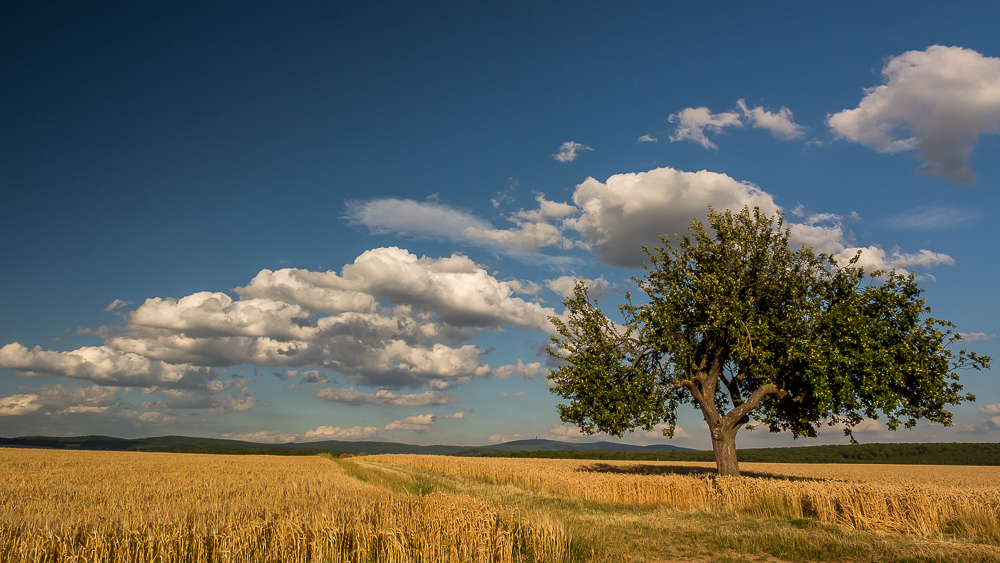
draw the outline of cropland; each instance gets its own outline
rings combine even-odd
[[[140,452],[107,452],[0,448],[0,562],[375,562],[505,562],[634,561],[753,562],[805,561],[1000,562],[1000,467],[742,463],[743,478],[717,478],[713,464],[697,462],[452,457],[417,455],[383,455],[362,457],[223,455]]]

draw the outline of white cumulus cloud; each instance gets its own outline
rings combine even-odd
[[[795,245],[804,244],[813,248],[817,251],[832,255],[839,264],[846,265],[860,252],[860,257],[856,265],[864,268],[866,272],[895,270],[904,275],[911,269],[917,267],[926,269],[939,265],[954,265],[954,259],[949,255],[924,249],[916,253],[905,253],[897,247],[887,251],[877,244],[861,247],[854,245],[843,226],[844,218],[835,214],[807,214],[800,211],[796,213],[806,217],[802,223],[790,223],[791,239]]]
[[[889,60],[882,69],[883,85],[867,89],[857,108],[844,110],[828,116],[827,124],[837,137],[853,141],[883,153],[894,153],[916,149],[918,156],[924,163],[921,169],[930,174],[942,176],[955,183],[966,184],[974,181],[975,175],[968,166],[970,155],[980,135],[1000,133],[1000,58],[987,57],[971,49],[934,45],[923,51],[908,51]]]
[[[94,385],[87,386],[54,384],[56,385],[44,385],[29,390],[32,392],[0,398],[0,415],[19,415],[37,412],[44,415],[111,414],[120,407],[121,402],[118,396],[118,388]]]
[[[142,404],[143,408],[150,409],[205,409],[209,415],[222,415],[234,412],[240,412],[249,410],[255,407],[259,402],[254,393],[249,387],[250,383],[255,381],[240,377],[233,379],[213,381],[206,388],[193,390],[183,389],[159,389],[154,392],[161,398],[156,401],[150,401]]]
[[[834,258],[841,264],[846,264],[860,250],[861,254],[856,266],[863,267],[868,273],[877,270],[896,270],[900,273],[908,273],[908,269],[915,267],[929,268],[941,264],[950,265],[954,264],[954,260],[951,256],[926,250],[922,250],[917,253],[903,253],[898,248],[894,248],[887,252],[879,246],[873,245],[868,247],[849,247],[835,254]]]
[[[600,260],[609,265],[635,268],[648,258],[641,248],[644,243],[651,247],[659,243],[658,237],[665,234],[686,233],[691,217],[705,220],[709,204],[721,211],[726,209],[739,210],[746,206],[759,206],[765,213],[774,213],[779,209],[771,196],[753,184],[738,181],[727,175],[708,171],[687,172],[665,167],[643,172],[612,175],[604,183],[590,177],[576,187],[572,200],[581,211],[581,215],[566,220],[567,226],[580,232],[586,241],[593,246]]]
[[[16,416],[31,413],[41,409],[43,405],[38,400],[40,395],[34,394],[18,394],[0,398],[0,416]]]
[[[422,433],[427,431],[434,423],[437,417],[430,413],[422,415],[415,415],[406,417],[400,420],[396,420],[385,426],[385,430],[411,430],[417,433]]]
[[[510,229],[480,229],[472,227],[467,228],[464,234],[472,240],[488,240],[529,253],[535,252],[538,248],[548,246],[557,246],[567,250],[575,245],[573,241],[563,236],[562,228],[548,221],[559,220],[579,212],[576,207],[568,203],[546,200],[543,194],[536,197],[538,208],[533,210],[521,210],[508,217],[517,227]]]
[[[371,405],[409,407],[424,407],[448,404],[460,400],[454,396],[435,391],[428,391],[416,394],[397,394],[388,390],[380,390],[374,393],[365,393],[354,388],[327,388],[314,391],[313,395],[327,402],[337,402],[352,405]]]
[[[599,299],[609,292],[615,290],[615,285],[601,277],[594,279],[578,278],[571,276],[561,276],[554,279],[545,280],[545,285],[551,290],[566,299],[572,298],[574,294],[574,289],[578,280],[582,280],[587,288],[588,296],[592,299]]]
[[[123,411],[121,414],[124,419],[134,418],[142,423],[151,424],[164,424],[176,421],[176,416],[172,415],[168,415],[155,411],[151,411],[140,413],[136,411]]]
[[[366,251],[351,264],[344,266],[342,273],[296,271],[301,278],[316,286],[349,290],[366,294],[395,303],[435,313],[445,322],[454,326],[491,327],[502,324],[512,324],[524,329],[549,328],[548,320],[551,310],[512,296],[513,290],[509,285],[492,277],[486,270],[467,257],[459,254],[435,259],[417,256],[402,248],[388,247]]]
[[[781,107],[778,112],[768,112],[763,107],[748,108],[744,99],[740,99],[736,102],[740,110],[754,128],[761,128],[769,131],[773,137],[783,140],[795,140],[800,139],[805,136],[804,128],[793,121],[793,113],[788,107]]]
[[[17,375],[37,377],[53,375],[91,381],[103,385],[115,386],[201,388],[218,375],[212,369],[187,364],[172,364],[150,359],[138,354],[117,351],[106,346],[86,347],[67,352],[46,351],[37,346],[30,349],[16,342],[0,347],[0,367],[17,370]]]
[[[547,439],[560,441],[577,440],[584,438],[589,438],[578,427],[552,424],[545,438]]]
[[[706,107],[693,108],[689,107],[669,116],[668,121],[672,123],[676,121],[678,124],[674,132],[669,138],[671,142],[687,140],[697,143],[708,149],[718,149],[717,145],[710,140],[705,134],[706,130],[715,133],[720,133],[725,127],[743,127],[739,114],[735,112],[726,112],[714,114]]]
[[[430,413],[410,416],[392,422],[385,426],[385,430],[409,430],[419,434],[426,432],[430,427],[434,425],[437,419],[462,419],[466,418],[466,413],[461,412],[451,415],[438,417]]]
[[[499,367],[493,370],[493,374],[502,380],[506,379],[512,375],[518,373],[522,375],[524,379],[532,379],[539,375],[548,375],[549,370],[543,367],[540,362],[533,362],[526,364],[519,358],[517,365],[507,365]]]
[[[514,292],[529,295],[537,295],[542,289],[541,285],[528,280],[509,280],[505,282]]]
[[[705,221],[709,204],[719,211],[758,207],[767,215],[781,211],[773,196],[752,183],[737,180],[725,174],[706,171],[690,172],[664,167],[642,172],[611,175],[604,183],[591,177],[576,186],[571,202],[554,202],[539,194],[536,209],[519,210],[508,217],[516,225],[510,229],[466,230],[466,242],[472,244],[486,239],[530,256],[539,256],[540,248],[587,249],[606,265],[636,268],[649,259],[640,246],[657,247],[661,235],[686,234],[691,217]],[[794,243],[810,245],[818,251],[836,255],[845,264],[859,249],[865,254],[863,264],[869,269],[891,269],[924,268],[953,263],[950,256],[924,249],[914,254],[895,249],[887,251],[877,244],[858,246],[844,224],[861,218],[854,212],[847,219],[831,213],[806,213],[800,204],[790,213],[803,218],[800,222],[788,221]],[[955,213],[936,210],[906,220],[909,224],[920,220],[944,229],[947,223],[955,224]],[[545,282],[552,290],[566,297],[572,289],[571,278],[566,276]],[[505,291],[535,294],[539,284],[528,285],[516,280],[502,283]],[[539,327],[542,310],[540,305],[520,307]],[[614,287],[606,282],[597,281],[589,287],[594,297]],[[545,309],[545,315],[553,315],[552,309]]]
[[[991,404],[980,408],[978,412],[989,417],[985,420],[984,420],[977,426],[983,430],[1000,429],[1000,404]]]
[[[983,332],[971,332],[969,333],[958,333],[963,341],[982,341],[991,339],[996,337],[995,333],[988,334]]]
[[[469,258],[459,254],[439,258],[419,257],[399,247],[369,249],[339,271],[262,270],[245,286],[236,288],[237,299],[224,292],[201,291],[179,298],[150,298],[125,316],[126,326],[100,331],[108,335],[103,346],[92,346],[66,352],[49,351],[13,343],[0,348],[0,367],[15,369],[20,376],[65,376],[105,385],[192,391],[184,400],[197,406],[164,408],[207,408],[215,414],[252,409],[258,401],[247,391],[223,396],[211,389],[220,372],[211,368],[241,365],[284,367],[315,366],[334,370],[353,380],[356,385],[391,389],[428,386],[437,393],[473,378],[490,376],[492,368],[481,360],[485,350],[468,342],[479,332],[513,326],[526,330],[553,330],[549,318],[556,310],[517,296],[515,292],[537,293],[542,287],[529,281],[501,282]],[[547,218],[565,215],[566,204],[542,201],[536,213]],[[317,370],[305,370],[302,382],[321,383],[328,378]],[[180,405],[181,396],[165,397],[163,404]],[[295,376],[299,370],[288,370],[281,377]]]
[[[252,433],[233,434],[229,433],[223,434],[223,437],[234,440],[262,443],[291,443],[296,441],[298,437],[293,434],[289,434],[272,431],[259,431]]]
[[[362,439],[375,437],[377,433],[377,428],[370,426],[363,427],[359,426],[348,428],[343,428],[335,426],[320,426],[317,428],[306,432],[305,437],[315,439]]]

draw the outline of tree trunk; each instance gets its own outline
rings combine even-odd
[[[726,429],[723,425],[719,425],[712,431],[712,442],[717,464],[718,476],[732,476],[739,477],[740,473],[737,459],[735,439],[739,427]]]

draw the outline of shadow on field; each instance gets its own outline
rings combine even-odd
[[[605,463],[597,463],[593,465],[580,467],[577,471],[584,472],[642,475],[680,475],[717,477],[717,470],[713,468],[658,464],[613,465]],[[828,480],[819,478],[794,476],[752,471],[741,471],[741,476],[766,479],[797,481],[808,481],[817,482]]]

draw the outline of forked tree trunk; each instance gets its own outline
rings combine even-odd
[[[726,429],[723,425],[719,425],[712,431],[712,442],[717,464],[718,476],[732,476],[739,477],[740,473],[737,459],[735,439],[739,427]]]

